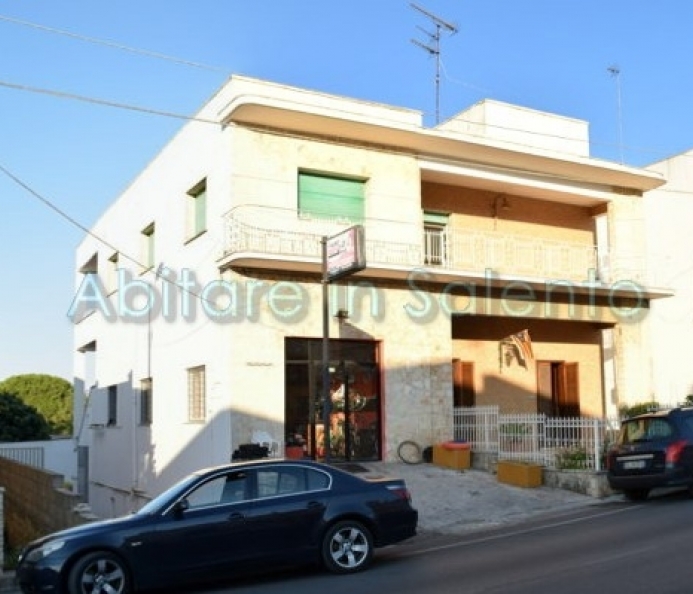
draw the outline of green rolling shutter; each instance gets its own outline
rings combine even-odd
[[[423,216],[425,226],[426,225],[435,225],[446,226],[448,222],[449,218],[448,214],[434,212],[428,211],[424,211]]]
[[[298,184],[298,208],[300,214],[324,218],[334,218],[347,219],[353,222],[362,222],[364,215],[364,182],[358,180],[330,177],[305,173],[299,173]]]

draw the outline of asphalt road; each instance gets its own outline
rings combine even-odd
[[[631,594],[683,594],[692,591],[690,544],[693,540],[693,501],[683,494],[668,494],[637,505],[615,500],[603,505],[558,513],[510,526],[459,535],[443,535],[418,539],[379,552],[373,565],[368,571],[351,576],[334,576],[317,569],[294,570],[267,577],[252,577],[204,590],[194,590],[194,594],[285,594],[289,593],[314,594],[367,594],[373,592],[456,594],[492,593],[505,594],[583,594],[587,592],[627,592]]]

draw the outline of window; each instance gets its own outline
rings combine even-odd
[[[361,180],[333,177],[303,172],[299,172],[298,181],[298,211],[300,216],[346,220],[355,223],[361,222],[364,217],[364,193],[365,183]]]
[[[68,315],[75,324],[80,322],[97,310],[97,306],[90,298],[103,295],[103,286],[98,274],[99,270],[99,261],[98,252],[94,252],[77,270],[83,275],[78,293],[69,310]],[[86,302],[83,300],[86,296]]]
[[[186,497],[190,509],[194,509],[198,508],[242,502],[249,499],[251,475],[247,472],[243,471],[236,471],[230,473],[215,477],[201,485],[189,493]]]
[[[79,272],[84,275],[89,274],[98,274],[98,252],[95,252],[92,256],[85,261],[83,265],[79,268]]]
[[[206,231],[207,220],[207,197],[206,178],[193,187],[187,194],[187,204],[186,223],[187,227],[186,231],[187,235],[187,239],[192,239],[200,235]]]
[[[643,418],[645,419],[630,420],[623,423],[619,440],[619,444],[631,444],[640,441],[647,441],[671,438],[675,434],[675,430],[668,420],[659,418]]]
[[[311,491],[328,489],[330,485],[329,476],[322,471],[288,466],[280,468],[258,469],[256,473],[257,477],[257,498],[275,497],[275,496],[296,494]]]
[[[438,266],[444,264],[446,260],[446,230],[448,222],[448,215],[439,213],[428,212],[424,212],[424,263],[428,265],[434,265]]]
[[[474,363],[453,359],[453,403],[454,407],[470,407],[475,406],[476,400],[476,394],[474,382]]]
[[[152,409],[153,383],[151,378],[145,378],[140,381],[140,425],[150,425],[152,422]]]
[[[186,498],[191,509],[218,505],[221,501],[223,491],[226,480],[224,476],[217,477],[204,483],[188,494]]]
[[[114,252],[108,259],[108,267],[106,279],[106,288],[109,294],[113,293],[117,290],[118,276],[119,256],[118,252]]]
[[[117,423],[117,394],[118,392],[117,385],[110,385],[107,390],[108,400],[108,407],[107,426],[115,426]]]
[[[154,250],[155,246],[154,242],[155,236],[155,224],[152,223],[142,230],[142,263],[147,271],[148,270],[153,268],[155,264],[155,252]]]
[[[195,422],[204,421],[205,417],[206,400],[205,395],[205,366],[198,366],[188,369],[188,415],[189,421]]]

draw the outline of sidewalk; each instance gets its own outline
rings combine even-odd
[[[536,488],[521,488],[499,483],[495,475],[489,472],[471,469],[462,471],[446,469],[427,463],[415,465],[393,462],[371,462],[360,464],[371,473],[398,477],[404,479],[412,495],[413,505],[419,510],[419,533],[458,534],[474,530],[496,527],[550,512],[597,504],[599,499],[570,491],[543,486]]]

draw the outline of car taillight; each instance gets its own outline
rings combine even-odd
[[[666,451],[666,455],[665,460],[667,465],[674,464],[678,463],[684,450],[689,443],[685,440],[679,440],[667,446]]]
[[[395,487],[390,487],[391,491],[400,498],[405,500],[411,502],[411,495],[409,491],[406,487],[402,486]]]

